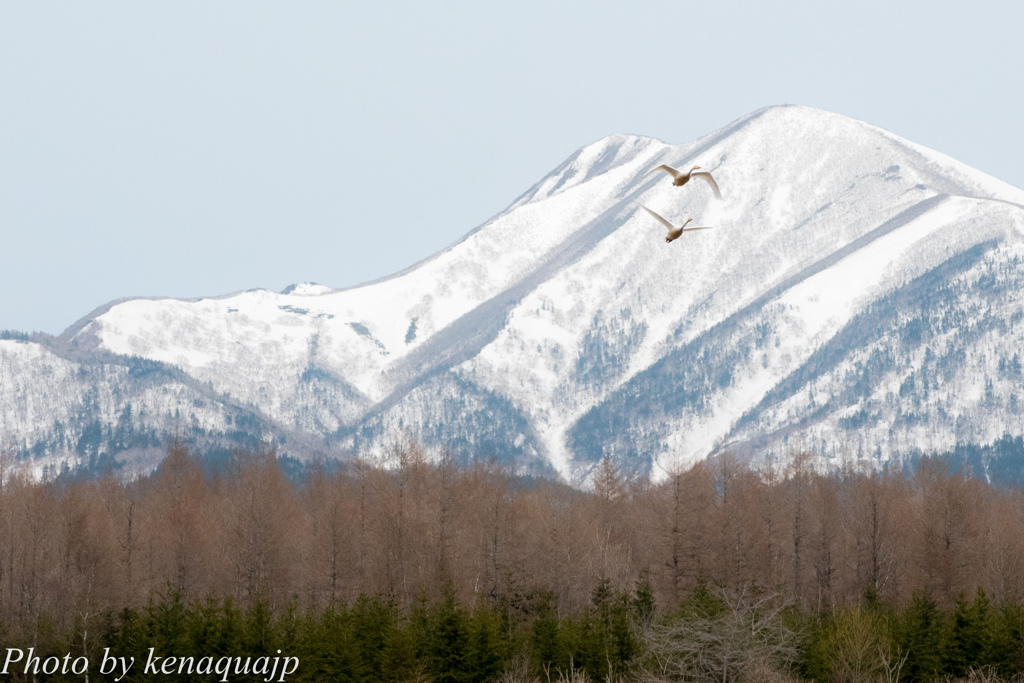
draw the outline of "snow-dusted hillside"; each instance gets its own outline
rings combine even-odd
[[[1020,370],[1023,327],[1024,192],[862,122],[805,107],[773,107],[756,112],[696,142],[679,146],[637,136],[612,135],[577,152],[504,211],[444,251],[391,278],[344,291],[303,284],[279,294],[261,290],[195,301],[138,299],[114,303],[72,327],[52,347],[0,341],[0,427],[17,450],[48,453],[77,448],[82,413],[112,429],[129,404],[136,418],[188,414],[207,435],[232,432],[229,416],[242,411],[264,431],[290,437],[295,445],[340,454],[377,449],[404,429],[432,445],[471,455],[515,458],[522,466],[576,476],[605,454],[643,470],[691,462],[725,446],[754,454],[811,447],[822,456],[887,458],[912,449],[947,449],[959,442],[988,443],[1002,434],[1024,434]],[[677,189],[665,174],[643,175],[661,162],[685,168],[698,164],[715,176],[725,197],[719,202],[699,180]],[[672,220],[716,227],[665,244],[663,228],[639,208],[642,203]],[[160,380],[136,378],[126,368],[145,359],[161,369]]]
[[[169,437],[212,434],[236,445],[254,441],[250,429],[261,422],[253,413],[211,392],[175,368],[137,358],[97,357],[77,360],[57,343],[46,345],[25,340],[0,340],[0,434],[4,437],[0,445],[28,458],[39,476],[45,467],[55,471],[78,464],[103,469],[115,452],[126,472],[152,469],[159,461]]]

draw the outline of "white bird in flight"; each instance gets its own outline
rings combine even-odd
[[[673,186],[680,186],[685,185],[691,178],[696,177],[700,178],[708,183],[712,189],[715,197],[721,199],[722,197],[718,185],[710,173],[705,171],[695,172],[701,166],[693,166],[690,171],[684,173],[668,165],[662,164],[648,172],[644,177],[661,169],[673,177]]]
[[[668,243],[680,237],[684,232],[697,230],[712,229],[712,226],[691,227],[687,229],[686,225],[693,220],[689,217],[683,225],[677,227],[660,215],[645,206],[640,206],[669,230],[665,240]]]

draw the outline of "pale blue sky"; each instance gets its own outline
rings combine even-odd
[[[446,246],[503,208],[579,147],[612,133],[636,133],[684,143],[765,105],[791,103],[820,107],[866,121],[952,156],[1015,185],[1024,187],[1023,3],[938,2],[744,2],[550,2],[351,3],[179,2],[2,3],[0,15],[0,328],[57,333],[97,306],[122,296],[209,296],[258,287],[277,290],[300,280],[345,287],[392,273]]]

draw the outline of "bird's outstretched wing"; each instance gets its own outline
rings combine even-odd
[[[691,178],[698,177],[706,181],[711,187],[716,198],[721,199],[722,197],[721,193],[717,184],[709,172],[700,171],[691,173]]]
[[[684,232],[694,230],[698,230],[713,229],[713,226],[699,226],[701,227],[683,228]]]
[[[664,164],[663,164],[656,167],[644,175],[645,177],[660,170],[670,174],[673,178],[677,178],[681,173],[676,169]]]
[[[668,229],[669,231],[676,230],[676,226],[673,225],[667,220],[660,215],[645,206],[641,205],[641,207]]]

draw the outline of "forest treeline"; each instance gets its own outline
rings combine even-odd
[[[725,456],[667,476],[658,483],[623,476],[608,460],[597,465],[586,492],[551,481],[522,479],[493,462],[459,466],[451,459],[429,460],[417,445],[398,441],[383,462],[352,460],[339,469],[314,468],[300,483],[287,479],[273,453],[236,454],[227,470],[210,475],[182,443],[172,444],[158,472],[147,478],[36,482],[11,469],[0,474],[0,648],[35,648],[37,653],[83,653],[98,662],[104,649],[143,658],[150,647],[182,656],[286,654],[304,662],[291,680],[556,680],[562,678],[695,680],[695,662],[710,668],[707,681],[783,675],[818,680],[932,680],[995,672],[1008,677],[1024,670],[1024,491],[995,488],[926,459],[912,473],[816,472],[805,455],[754,470]],[[715,660],[714,649],[746,642],[732,660]]]

